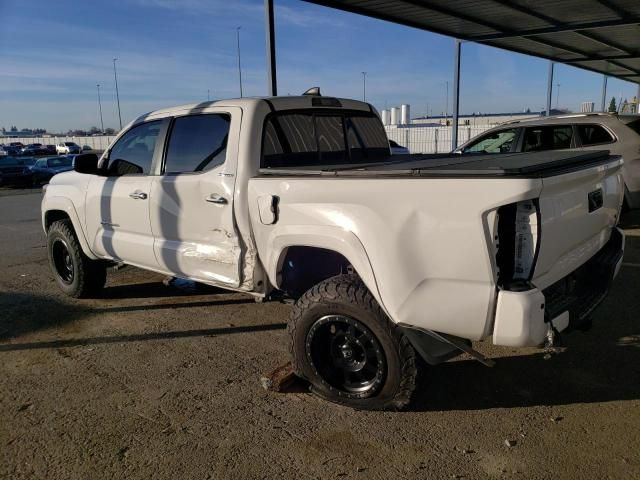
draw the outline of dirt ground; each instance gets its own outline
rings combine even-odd
[[[0,206],[0,477],[10,479],[95,479],[362,478],[405,478],[640,479],[640,211],[623,219],[628,237],[625,263],[608,299],[596,312],[592,331],[564,336],[565,350],[549,356],[539,349],[504,349],[481,343],[475,346],[498,362],[492,370],[464,357],[424,371],[417,398],[409,411],[397,413],[357,412],[320,401],[307,393],[279,394],[264,391],[258,378],[287,361],[284,325],[290,307],[279,303],[256,304],[249,296],[218,291],[198,295],[162,285],[162,277],[131,268],[111,273],[102,299],[75,301],[62,296],[49,273],[39,217],[40,193],[1,192]]]

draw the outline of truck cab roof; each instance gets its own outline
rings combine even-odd
[[[204,102],[170,107],[150,112],[138,117],[132,124],[136,124],[149,119],[157,119],[182,114],[186,112],[199,113],[204,113],[207,109],[217,107],[239,107],[249,112],[266,107],[273,111],[332,108],[336,109],[355,110],[377,112],[370,104],[355,100],[317,95],[302,95],[298,96],[258,97],[247,97]]]

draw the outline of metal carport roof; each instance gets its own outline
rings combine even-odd
[[[545,58],[640,84],[640,0],[387,0],[304,0],[308,2],[359,14],[513,51]]]

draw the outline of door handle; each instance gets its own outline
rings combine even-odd
[[[212,194],[204,200],[208,201],[206,202],[224,205],[228,203],[228,200],[224,197],[218,194]]]
[[[137,191],[133,192],[128,195],[133,199],[140,199],[144,200],[148,197],[146,193]]]

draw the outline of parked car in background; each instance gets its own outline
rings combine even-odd
[[[44,146],[46,151],[46,154],[49,155],[53,155],[57,154],[56,145],[52,144],[49,144]]]
[[[2,185],[31,185],[32,181],[32,173],[29,167],[25,164],[24,159],[8,156],[0,158],[0,173],[2,177]]]
[[[24,144],[20,142],[11,142],[7,145],[10,147],[20,149],[24,147]]]
[[[22,148],[21,153],[23,155],[33,156],[36,155],[47,155],[47,150],[45,146],[39,143],[32,143]]]
[[[38,159],[30,168],[33,175],[33,184],[38,185],[46,183],[55,175],[62,172],[73,170],[73,162],[74,156],[57,156],[55,157]]]
[[[57,144],[56,149],[57,154],[80,154],[82,150],[80,146],[73,142],[62,142]]]
[[[475,154],[529,152],[560,149],[609,150],[611,154],[622,156],[624,160],[623,175],[625,182],[625,205],[629,208],[640,208],[640,115],[619,116],[615,114],[597,113],[589,114],[572,114],[515,121],[506,123],[485,132],[457,148],[453,153],[464,154]]]
[[[394,155],[403,154],[408,154],[410,153],[408,148],[398,144],[398,143],[392,140],[389,140],[390,149],[392,154]]]
[[[17,156],[20,155],[20,148],[9,145],[4,145],[0,150],[4,151],[4,155],[13,156]],[[0,155],[3,155],[1,152]]]
[[[9,155],[7,151],[5,149],[4,145],[0,145],[0,156],[5,156]]]

